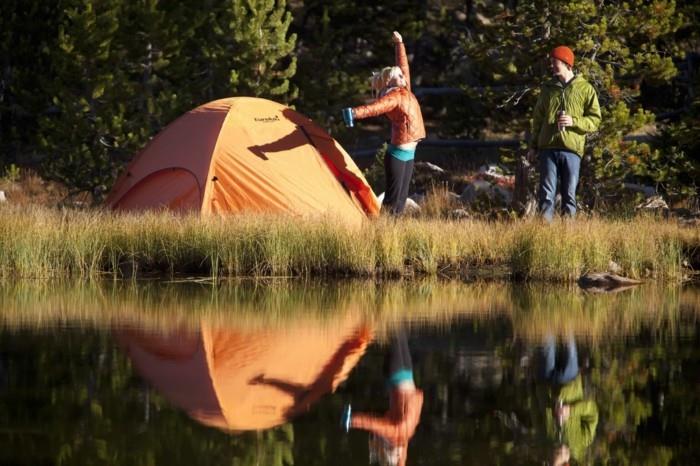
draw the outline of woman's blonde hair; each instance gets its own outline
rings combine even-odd
[[[376,98],[380,92],[384,87],[383,81],[382,79],[381,72],[372,72],[370,79],[370,84],[373,96]]]
[[[374,434],[370,434],[369,439],[369,464],[377,463],[380,466],[395,466],[399,464],[403,453],[403,447],[392,445],[384,439]]]
[[[399,79],[403,77],[403,74],[400,68],[396,66],[384,67],[380,72],[373,72],[370,78],[371,88],[375,96],[381,93],[381,91],[389,87],[397,86]]]

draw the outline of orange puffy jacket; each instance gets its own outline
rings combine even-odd
[[[353,108],[354,119],[362,119],[382,115],[386,115],[391,122],[392,126],[391,144],[398,145],[418,141],[425,138],[426,134],[422,115],[418,101],[410,89],[410,73],[404,43],[395,43],[395,53],[396,65],[401,69],[407,84],[407,88],[394,88],[386,94],[370,104]]]

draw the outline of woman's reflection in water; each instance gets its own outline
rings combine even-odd
[[[412,361],[407,342],[405,331],[401,328],[392,338],[391,345],[386,357],[384,370],[389,394],[389,410],[383,415],[378,415],[366,413],[350,413],[348,406],[343,416],[347,428],[363,429],[370,432],[369,444],[370,458],[370,463],[377,462],[382,465],[406,465],[408,444],[414,433],[419,421],[423,403],[423,391],[417,388],[414,382]]]

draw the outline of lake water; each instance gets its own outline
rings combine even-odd
[[[0,464],[239,465],[364,465],[393,458],[411,465],[542,465],[569,458],[570,464],[700,465],[700,289],[691,287],[642,287],[613,294],[587,294],[576,288],[443,282],[349,282],[307,283],[296,281],[239,282],[220,285],[191,281],[172,283],[154,281],[137,283],[67,284],[36,282],[0,285]],[[351,429],[347,433],[340,420],[347,404],[351,406]]]

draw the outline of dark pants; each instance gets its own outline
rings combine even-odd
[[[383,206],[388,209],[390,213],[398,215],[403,212],[408,194],[409,188],[414,166],[414,160],[404,161],[399,160],[387,153],[384,158],[384,163],[386,182],[386,187],[383,202]]]
[[[549,222],[553,219],[558,178],[561,178],[562,215],[574,217],[577,209],[576,198],[576,190],[579,178],[581,158],[571,151],[546,149],[539,152],[540,187],[539,192],[539,209],[543,217]]]

